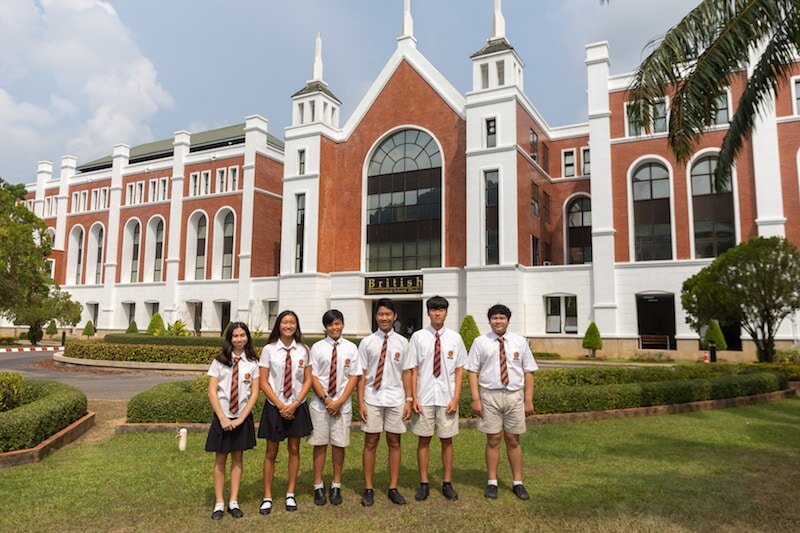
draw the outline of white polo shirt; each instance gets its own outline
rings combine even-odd
[[[293,340],[290,347],[289,345],[292,364],[292,392],[290,397],[286,398],[283,391],[286,354],[283,343],[279,340],[265,346],[262,351],[259,366],[268,369],[268,383],[283,404],[294,403],[298,398],[303,385],[305,368],[309,365],[310,361],[308,352],[305,346],[299,345]]]
[[[337,346],[337,369],[336,378],[337,392],[331,399],[336,400],[340,399],[345,390],[350,377],[355,376],[361,376],[362,372],[358,357],[356,345],[347,339],[339,338]],[[327,394],[329,380],[330,378],[331,362],[334,340],[327,336],[313,345],[310,351],[310,357],[313,376],[317,378]],[[321,399],[315,393],[311,402],[311,408],[321,412],[326,411],[325,406]],[[345,401],[341,407],[341,412],[347,414],[352,412],[351,402]]]
[[[207,374],[209,376],[218,379],[217,389],[216,391],[222,410],[228,418],[237,418],[244,408],[250,397],[252,384],[258,382],[259,374],[259,367],[257,361],[248,361],[243,357],[239,359],[238,372],[238,395],[239,413],[233,415],[230,411],[230,396],[232,373],[232,366],[227,366],[215,359],[211,364]],[[258,385],[256,387],[258,391]]]
[[[380,389],[374,390],[374,381],[385,333],[379,330],[361,340],[358,349],[358,357],[365,381],[365,387],[364,400],[367,404],[380,407],[395,407],[405,402],[405,393],[402,378],[402,373],[405,366],[405,355],[407,350],[408,342],[406,338],[392,330],[388,333],[387,353],[385,361],[382,382]]]
[[[508,385],[504,386],[500,378],[499,346],[498,337],[492,330],[476,338],[471,346],[465,367],[466,370],[479,373],[479,386],[486,389],[496,390],[503,389],[514,391],[524,388],[525,373],[538,370],[538,366],[534,359],[527,341],[524,337],[507,331],[503,334],[509,381]]]
[[[461,336],[451,329],[444,327],[440,330],[441,364],[441,371],[439,377],[433,376],[433,366],[436,336],[436,330],[430,325],[413,334],[410,340],[406,362],[406,369],[413,368],[418,368],[416,392],[419,403],[424,406],[439,406],[446,407],[453,398],[456,388],[461,386],[461,383],[455,383],[455,369],[464,367],[467,360],[467,352]]]

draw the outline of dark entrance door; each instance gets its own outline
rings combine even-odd
[[[642,344],[642,347],[665,349],[676,349],[675,335],[676,331],[675,318],[675,303],[673,294],[646,294],[636,296],[637,308],[638,329],[641,340],[646,339],[648,345]]]
[[[395,323],[395,331],[409,338],[412,333],[424,327],[422,312],[422,300],[406,300],[400,301],[394,300],[395,305],[398,317]],[[378,327],[375,317],[377,299],[372,304],[372,328],[374,332]]]
[[[230,302],[221,302],[221,334],[224,334],[226,328],[230,322],[230,308],[231,306]]]

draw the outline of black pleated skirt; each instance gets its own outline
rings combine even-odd
[[[258,438],[265,438],[275,442],[279,442],[291,437],[304,437],[311,434],[313,427],[309,411],[308,403],[304,402],[296,409],[293,420],[287,420],[282,418],[277,408],[268,402],[265,402],[261,418],[258,434]]]
[[[215,412],[208,434],[205,449],[208,452],[214,452],[229,453],[233,451],[240,451],[254,448],[256,445],[256,437],[252,413],[248,415],[244,423],[230,431],[223,430],[219,419]]]

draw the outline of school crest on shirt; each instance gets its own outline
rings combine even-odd
[[[251,374],[247,373],[246,373],[244,377],[244,381],[248,382],[251,381]]]
[[[303,368],[305,364],[305,361],[301,359],[298,363],[298,366],[301,368]]]
[[[349,368],[351,365],[351,361],[348,357],[348,359],[345,359],[344,364],[345,368]]]
[[[514,352],[513,357],[514,360],[517,361],[519,360],[519,352]]]
[[[454,352],[452,351],[448,351],[447,356],[448,359],[453,359],[454,355]]]
[[[395,361],[400,361],[400,352],[395,352],[394,357]]]

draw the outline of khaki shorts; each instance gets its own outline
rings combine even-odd
[[[329,444],[343,448],[348,446],[350,442],[350,427],[352,420],[352,413],[340,413],[339,416],[333,417],[326,411],[318,411],[312,407],[309,409],[313,426],[312,432],[308,439],[308,443],[313,446],[324,446]]]
[[[502,431],[518,435],[525,433],[526,427],[524,408],[524,388],[517,391],[509,391],[505,389],[492,390],[480,388],[480,393],[483,415],[478,421],[477,428],[481,431],[488,434],[496,434]]]
[[[414,434],[423,437],[429,437],[433,436],[434,432],[442,439],[450,438],[458,434],[459,430],[459,420],[458,411],[451,414],[446,414],[446,407],[438,406],[420,406],[420,414],[412,414],[412,430]]]
[[[367,404],[367,421],[362,427],[363,433],[380,433],[384,431],[392,433],[401,434],[407,431],[406,425],[403,419],[404,404],[393,407],[383,407]]]

